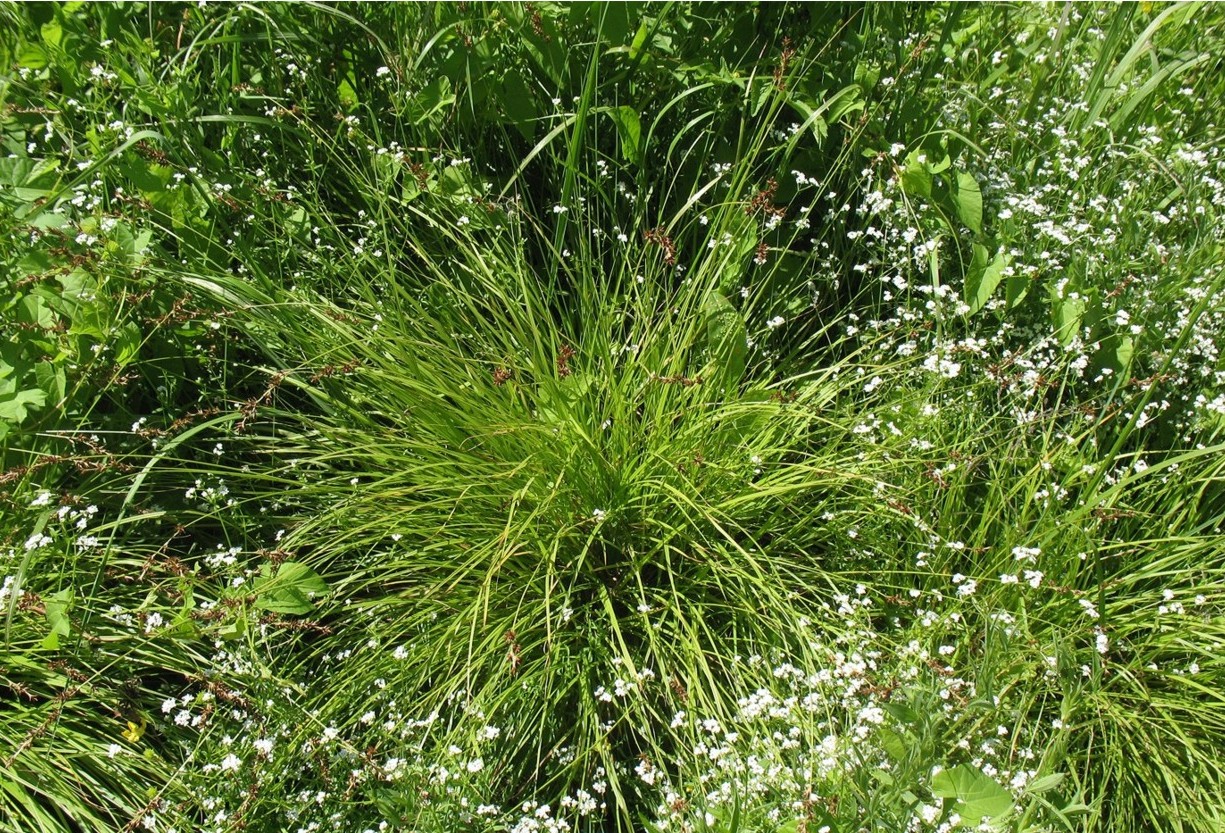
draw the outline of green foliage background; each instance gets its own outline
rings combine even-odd
[[[1222,556],[1222,302],[1221,14],[1212,4],[1046,5],[697,3],[196,4],[120,2],[0,5],[0,392],[1,830],[958,830],[1221,830],[1225,565]]]

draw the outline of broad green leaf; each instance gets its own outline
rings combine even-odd
[[[965,279],[964,290],[964,300],[970,308],[969,314],[973,315],[979,312],[988,302],[1001,281],[1004,268],[1007,264],[1007,257],[1001,252],[993,256],[983,244],[975,243],[972,248],[973,253],[970,267]]]
[[[0,419],[16,424],[20,424],[27,418],[29,409],[41,408],[46,402],[47,395],[42,389],[26,389],[10,393],[0,395]]]
[[[48,211],[39,213],[25,219],[24,221],[33,228],[42,229],[54,229],[63,228],[71,223],[69,216]]]
[[[245,617],[239,617],[232,621],[224,623],[219,627],[217,632],[221,639],[228,641],[232,641],[240,638],[246,633],[247,627],[247,622]]]
[[[346,77],[341,79],[337,87],[337,98],[342,106],[351,109],[361,102],[350,78]]]
[[[258,608],[273,612],[291,614],[308,614],[313,608],[313,598],[327,593],[329,588],[324,580],[308,566],[300,562],[283,562],[272,576],[259,579],[254,583],[253,588],[257,596],[256,604]]]
[[[0,380],[10,380],[10,387],[0,386],[0,393],[11,393],[16,390],[17,380],[23,377],[29,371],[29,362],[22,358],[22,346],[14,343],[5,343],[0,340]]]
[[[956,810],[968,826],[977,826],[984,818],[997,819],[1009,813],[1013,807],[1013,800],[1009,792],[997,782],[973,766],[962,764],[940,772],[932,780],[932,792],[938,797],[958,799]]]
[[[414,123],[421,124],[427,121],[440,111],[452,105],[456,99],[451,83],[446,77],[440,77],[420,91],[410,103],[409,115]]]
[[[59,23],[53,20],[40,26],[40,32],[43,42],[49,46],[55,48],[59,46],[63,37],[63,30]]]
[[[325,580],[306,564],[300,562],[286,561],[280,565],[271,581],[277,585],[292,586],[305,592],[322,595],[328,592],[329,588]]]
[[[57,407],[64,401],[66,390],[66,376],[63,364],[59,362],[41,361],[35,365],[35,377],[41,390],[47,395],[47,401],[51,402],[53,407]]]
[[[876,85],[879,80],[881,73],[879,65],[867,62],[867,60],[862,60],[855,65],[854,74],[854,81],[865,91],[871,91]]]
[[[725,386],[734,386],[742,378],[747,361],[747,332],[742,316],[725,296],[717,292],[712,292],[707,295],[704,306],[708,350],[717,375],[721,376]]]
[[[276,613],[300,615],[308,613],[313,609],[313,604],[308,596],[295,588],[291,587],[285,587],[264,592],[258,595],[255,603],[258,608]]]
[[[51,256],[47,253],[42,251],[34,250],[24,254],[17,264],[18,273],[26,275],[36,275],[47,271],[51,268],[52,264]]]
[[[920,160],[925,157],[922,150],[915,150],[908,155],[901,176],[901,184],[904,192],[909,195],[930,198],[932,194],[933,178],[930,163]]]
[[[53,312],[41,297],[32,294],[25,297],[18,303],[17,319],[20,323],[46,330],[53,329],[56,325],[56,318]]]
[[[724,257],[720,270],[716,292],[730,298],[738,293],[747,282],[745,277],[757,245],[757,234],[755,220],[741,212],[731,216],[722,230],[732,237],[733,244],[728,247],[720,247]]]
[[[46,67],[48,60],[47,52],[40,46],[36,44],[26,44],[18,54],[16,64],[18,67],[38,70]]]
[[[923,718],[911,707],[903,703],[887,703],[883,705],[884,710],[900,723],[909,726],[913,726],[919,724]]]
[[[618,3],[599,4],[595,7],[600,10],[602,17],[599,22],[599,35],[613,45],[623,45],[629,37],[629,33],[634,31],[633,20],[641,15],[641,4],[637,3],[622,2]]]
[[[199,637],[199,628],[192,616],[195,607],[194,596],[191,586],[182,582],[183,604],[166,632],[173,637],[187,639]]]
[[[642,159],[641,136],[641,129],[639,115],[634,109],[628,106],[619,106],[608,111],[616,125],[623,157],[628,161],[634,164],[641,164]]]
[[[45,615],[51,630],[43,642],[44,648],[55,649],[59,647],[59,638],[71,636],[72,628],[68,613],[73,601],[73,590],[68,587],[44,598],[44,605]]]
[[[1059,786],[1066,777],[1064,773],[1053,773],[1031,781],[1024,787],[1026,794],[1035,795],[1042,794],[1051,790]]]
[[[539,115],[536,108],[536,101],[527,83],[519,72],[511,71],[502,80],[501,103],[507,118],[525,139],[530,140],[534,137],[536,125],[535,121]]]
[[[134,322],[129,322],[119,329],[114,345],[116,366],[123,367],[130,363],[138,357],[142,339],[142,334],[139,326]]]
[[[117,170],[130,180],[146,197],[165,191],[171,181],[174,172],[171,167],[138,158],[128,158],[119,162],[116,166]]]
[[[900,762],[905,759],[909,750],[909,746],[899,734],[889,729],[882,728],[877,730],[877,739],[883,749],[893,761]]]
[[[1026,275],[1017,273],[1009,276],[1006,282],[1005,293],[1006,302],[1009,309],[1015,308],[1027,295],[1030,287],[1030,279]]]
[[[648,21],[644,19],[640,24],[630,45],[629,52],[631,60],[637,60],[648,39],[651,29],[648,25]]]
[[[956,178],[957,186],[953,196],[954,201],[957,207],[958,215],[964,225],[977,234],[981,234],[982,230],[983,200],[981,190],[975,178],[966,172],[958,172]]]
[[[1066,297],[1056,300],[1052,316],[1057,338],[1064,347],[1070,344],[1079,331],[1080,324],[1087,307],[1085,299],[1080,294],[1072,293]]]
[[[1101,340],[1101,345],[1095,357],[1102,367],[1110,368],[1116,376],[1122,376],[1129,371],[1134,351],[1134,341],[1129,335],[1121,334],[1113,334]]]

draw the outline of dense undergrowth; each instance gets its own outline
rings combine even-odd
[[[0,308],[0,613],[3,617],[0,830],[839,831],[1222,831],[1225,784],[1225,401],[1221,128],[1223,16],[1213,5],[506,4],[64,4],[0,5]]]

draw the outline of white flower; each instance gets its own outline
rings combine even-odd
[[[1019,546],[1012,549],[1012,554],[1017,561],[1023,561],[1034,562],[1041,553],[1040,548],[1034,547],[1021,547]]]
[[[28,538],[24,545],[24,550],[29,551],[35,550],[50,545],[53,539],[44,534],[36,533]]]
[[[232,753],[224,758],[221,762],[220,767],[222,771],[236,771],[242,766],[242,760]]]

